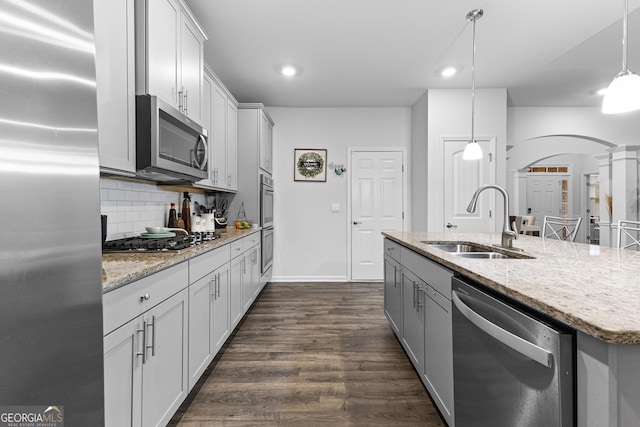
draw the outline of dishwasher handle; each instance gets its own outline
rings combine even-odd
[[[508,331],[486,319],[474,311],[461,300],[456,291],[452,291],[452,301],[461,314],[480,329],[497,340],[515,351],[548,368],[552,368],[553,364],[553,354],[549,351],[534,344]]]

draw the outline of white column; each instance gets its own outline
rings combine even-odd
[[[638,163],[640,146],[633,145],[615,147],[610,150],[612,156],[611,163],[611,188],[613,200],[613,208],[612,223],[616,224],[618,219],[638,220]]]
[[[600,200],[600,210],[599,214],[600,218],[599,224],[600,230],[600,246],[611,246],[612,240],[611,219],[606,198],[607,195],[611,195],[611,153],[601,155],[593,156],[598,160],[600,187],[600,192],[599,196]]]
[[[527,195],[527,180],[526,182],[527,175],[527,171],[521,170],[512,170],[510,173],[513,178],[512,185],[512,192],[510,202],[510,212],[514,215],[526,215],[527,213],[526,209]]]

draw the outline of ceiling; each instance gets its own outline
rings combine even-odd
[[[205,59],[240,102],[261,102],[268,106],[291,107],[381,107],[413,105],[427,88],[471,88],[472,24],[464,18],[471,9],[482,8],[485,15],[476,23],[476,88],[507,88],[509,106],[599,106],[602,99],[593,92],[607,85],[622,68],[622,0],[456,0],[186,0],[209,38],[205,43]],[[629,69],[640,72],[640,0],[629,0]],[[294,63],[302,72],[293,78],[283,77],[277,70],[284,63]],[[441,68],[452,64],[462,67],[461,72],[446,80],[438,74]]]

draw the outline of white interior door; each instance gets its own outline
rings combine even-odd
[[[383,280],[383,242],[381,232],[386,231],[403,231],[404,186],[403,181],[403,151],[353,151],[351,155],[351,274],[352,280]]]
[[[493,175],[491,171],[491,165],[493,157],[493,140],[478,140],[484,154],[481,160],[468,161],[461,159],[464,149],[468,141],[459,139],[451,140],[444,140],[444,177],[443,214],[444,222],[443,227],[444,231],[473,232],[490,232],[494,231],[495,196],[496,192],[491,190],[483,192],[480,196],[475,213],[468,213],[466,209],[475,191],[482,185],[493,183]]]
[[[528,213],[536,217],[536,224],[542,225],[543,221],[545,215],[557,216],[561,216],[561,177],[552,175],[529,175],[527,178],[527,207]]]

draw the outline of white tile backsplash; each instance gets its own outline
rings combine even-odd
[[[100,177],[101,214],[107,215],[107,240],[111,240],[133,236],[145,231],[145,226],[166,226],[170,204],[175,202],[177,211],[180,212],[182,201],[182,191],[168,190],[162,187],[147,183],[129,181],[112,178]],[[191,193],[192,202],[205,203],[205,198],[203,194]]]

